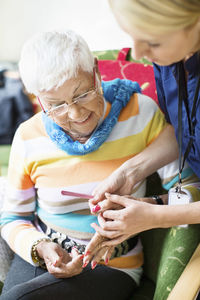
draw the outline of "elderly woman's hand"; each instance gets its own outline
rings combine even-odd
[[[114,247],[113,246],[109,247],[102,247],[102,243],[105,242],[106,238],[102,237],[99,233],[96,232],[91,240],[87,246],[85,250],[84,258],[83,260],[83,264],[84,268],[91,260],[91,265],[93,270],[94,269],[99,261],[104,260],[106,264],[107,264],[111,256],[114,249]]]
[[[74,276],[80,274],[82,271],[82,263],[83,255],[80,255],[77,250],[73,248],[71,253],[69,253],[65,250],[59,245],[53,242],[49,242],[43,241],[37,245],[37,251],[40,257],[44,259],[48,272],[58,278],[65,278]]]
[[[118,245],[118,242],[114,242],[114,241],[104,237],[100,234],[103,228],[98,227],[95,223],[93,226],[97,231],[87,246],[85,252],[83,263],[84,266],[88,264],[91,261],[92,268],[96,266],[96,265],[100,260],[104,259],[105,263],[107,264],[113,252],[116,245]],[[105,221],[111,221],[113,220],[106,219],[106,220],[102,217],[102,213],[106,211],[107,210],[120,210],[125,207],[120,204],[115,203],[110,200],[109,198],[109,194],[106,193],[105,196],[107,196],[108,194],[108,199],[101,200],[97,205],[93,205],[92,201],[93,199],[89,200],[89,204],[91,211],[91,213],[95,214],[99,214],[98,215],[99,224],[103,227],[105,223]],[[133,196],[127,195],[123,197],[125,197],[129,199],[136,200]],[[129,237],[129,235],[125,235],[121,236],[122,241],[123,241]],[[113,244],[110,246],[104,245],[108,242]],[[144,201],[145,198],[141,198],[140,201]]]
[[[98,202],[98,204],[94,204],[93,199],[93,198],[89,200],[89,204],[90,210],[92,214],[97,214],[104,211],[109,210],[115,210],[123,208],[124,207],[118,204],[114,203],[108,199],[104,199],[104,200]],[[131,196],[126,196],[129,197]]]

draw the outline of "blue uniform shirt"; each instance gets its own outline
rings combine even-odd
[[[177,141],[178,139],[178,72],[177,63],[167,66],[159,66],[154,63],[154,71],[156,83],[158,99],[160,106],[164,113],[168,123],[172,124],[175,130]],[[190,137],[187,114],[185,109],[188,109],[190,116],[198,77],[198,73],[200,72],[200,68],[198,64],[198,57],[196,53],[185,62],[185,69],[187,73],[187,95],[186,102],[182,104],[182,124],[183,128],[182,153],[184,154],[189,141]],[[195,133],[193,145],[187,158],[187,161],[196,175],[200,178],[200,102],[200,92],[199,90],[197,103],[196,108],[196,113],[192,121],[196,124],[195,127]]]

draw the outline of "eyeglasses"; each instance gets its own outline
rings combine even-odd
[[[93,68],[94,88],[72,99],[72,103],[68,104],[66,102],[62,104],[50,104],[50,109],[47,111],[46,112],[41,102],[39,97],[37,97],[39,103],[44,113],[45,113],[49,116],[53,115],[59,117],[67,113],[72,105],[84,105],[92,101],[96,97],[103,94],[102,89],[100,86],[97,86],[96,73],[95,68]],[[53,100],[55,101],[57,99],[50,98],[46,98],[49,100]]]

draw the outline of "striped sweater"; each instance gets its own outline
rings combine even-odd
[[[98,150],[82,156],[70,155],[56,147],[47,134],[42,121],[42,113],[37,114],[27,121],[20,125],[14,137],[10,157],[8,176],[8,189],[1,220],[2,226],[1,234],[13,251],[30,263],[34,264],[31,257],[31,247],[35,241],[46,236],[36,225],[35,212],[46,225],[53,229],[85,244],[90,240],[94,233],[93,229],[90,224],[97,221],[97,217],[89,214],[88,201],[84,199],[61,195],[61,189],[88,194],[104,179],[123,163],[140,152],[154,140],[166,126],[165,118],[155,102],[148,97],[140,94],[134,94],[127,105],[121,112],[117,123],[108,138]],[[122,257],[114,258],[109,266],[119,268],[128,273],[137,281],[137,271],[143,263],[142,247],[139,241],[135,248]],[[165,180],[174,178],[177,174],[177,162],[164,171]],[[145,192],[145,182],[141,182],[133,192],[137,196],[143,196]],[[105,101],[106,108],[104,118],[108,115],[111,105]]]

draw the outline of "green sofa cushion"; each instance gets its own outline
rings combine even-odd
[[[157,276],[155,293],[154,300],[165,300],[168,296],[187,264],[200,241],[200,227],[199,223],[194,225],[191,225],[186,228],[180,227],[179,226],[170,228],[166,230],[166,234],[162,246],[160,260]],[[148,248],[150,253],[151,250],[152,249]]]
[[[0,145],[0,174],[1,176],[5,176],[7,173],[8,164],[10,151],[11,147],[10,145]]]
[[[115,49],[113,50],[109,50],[95,51],[93,52],[94,56],[95,56],[100,60],[116,60],[118,56],[119,52],[120,51]],[[136,60],[132,58],[131,54],[131,50],[130,50],[128,55],[127,58],[128,61],[133,61],[139,63],[151,65],[153,64],[147,60],[148,59],[143,58],[139,60]]]
[[[0,280],[0,295],[2,290],[3,287],[3,284]]]

